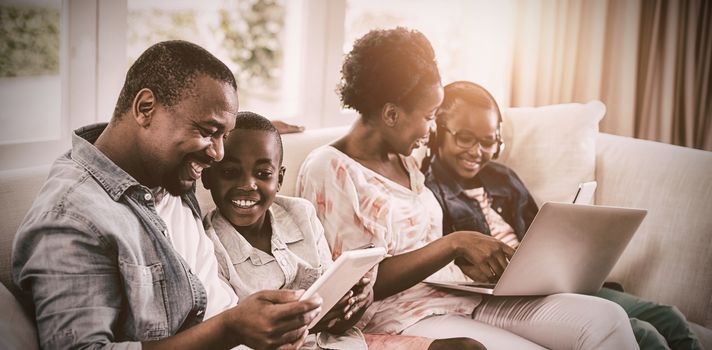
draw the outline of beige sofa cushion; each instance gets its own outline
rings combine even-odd
[[[49,166],[28,168],[0,172],[0,213],[2,213],[2,220],[0,220],[0,282],[5,285],[14,293],[15,289],[14,285],[11,280],[11,256],[13,240],[18,227],[34,200],[42,185],[46,179],[49,171]]]
[[[598,132],[598,124],[605,114],[605,105],[599,101],[592,101],[585,104],[574,103],[535,107],[509,108],[503,112],[502,135],[506,145],[499,161],[515,170],[526,185],[539,205],[547,201],[572,202],[579,183],[594,180],[596,161],[596,136]]]
[[[712,329],[712,153],[654,142],[604,134],[600,134],[596,177],[599,183],[596,193],[596,204],[647,208],[649,212],[612,273],[612,279],[621,281],[628,291],[645,298],[677,306],[691,320]]]
[[[33,321],[27,316],[21,306],[14,297],[3,284],[0,284],[0,310],[2,310],[2,315],[0,318],[0,349],[25,349],[30,350],[39,348],[35,325]]]

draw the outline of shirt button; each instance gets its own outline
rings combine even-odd
[[[498,213],[501,213],[502,212],[502,208],[500,207],[499,207],[496,209]]]
[[[152,195],[150,193],[146,193],[144,194],[144,198],[146,201],[150,201],[152,199]]]

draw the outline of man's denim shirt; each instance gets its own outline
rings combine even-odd
[[[53,164],[48,178],[19,229],[14,242],[12,261],[14,281],[34,307],[41,348],[57,349],[80,348],[141,348],[139,341],[155,340],[172,335],[202,321],[206,303],[205,289],[163,234],[167,227],[155,211],[151,190],[139,183],[92,145],[107,125],[97,124],[76,130],[72,138],[72,149]],[[193,192],[182,197],[198,219],[200,214],[195,196]]]
[[[489,162],[475,175],[475,181],[479,182],[492,199],[491,206],[513,229],[520,241],[538,211],[536,203],[521,180],[510,168],[495,162]],[[489,235],[490,231],[484,215],[477,200],[468,197],[454,175],[442,165],[440,160],[435,156],[426,174],[425,184],[434,194],[443,209],[443,234],[462,230],[477,231]]]

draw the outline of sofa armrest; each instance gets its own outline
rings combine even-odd
[[[599,184],[596,194],[596,204],[644,208],[648,209],[648,214],[612,272],[611,279],[622,283],[627,291],[644,298],[677,306],[690,320],[712,329],[712,275],[709,271],[712,261],[712,153],[693,149],[601,133],[597,136],[596,177]]]
[[[11,273],[11,257],[13,240],[19,225],[30,208],[47,177],[49,172],[49,166],[40,166],[42,167],[25,168],[0,172],[0,213],[2,213],[2,220],[0,220],[0,281],[4,285],[15,294],[16,288],[12,282]]]

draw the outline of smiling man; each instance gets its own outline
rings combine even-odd
[[[293,291],[261,291],[239,301],[229,285],[219,278],[213,244],[205,235],[193,186],[204,170],[224,157],[223,139],[234,126],[238,105],[235,78],[227,67],[204,49],[185,41],[168,41],[149,47],[130,68],[110,123],[88,126],[75,131],[72,137],[72,149],[56,161],[46,182],[16,236],[13,249],[13,279],[34,309],[40,344],[44,348],[160,348],[183,349],[199,348],[220,349],[244,344],[254,348],[299,347],[306,333],[306,326],[319,311],[319,298],[298,302],[300,293]]]

